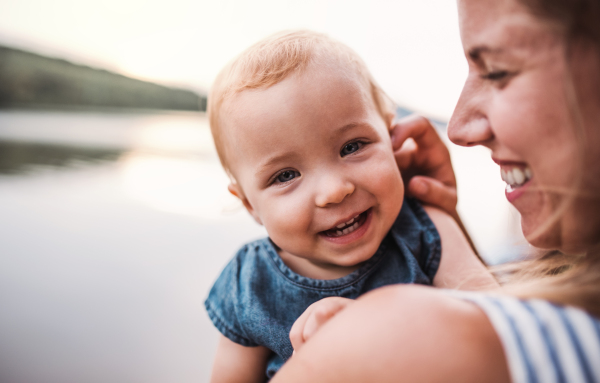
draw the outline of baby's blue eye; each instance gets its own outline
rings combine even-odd
[[[346,144],[342,149],[340,153],[342,157],[353,153],[357,151],[361,148],[363,144],[360,142],[353,142]]]
[[[276,181],[283,183],[290,181],[300,175],[297,171],[290,170],[286,170],[281,173],[276,177]]]

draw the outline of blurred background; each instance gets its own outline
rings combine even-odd
[[[204,313],[203,302],[214,279],[241,244],[266,234],[227,192],[227,179],[219,165],[204,112],[211,82],[223,65],[252,43],[281,29],[308,28],[324,32],[354,48],[363,57],[381,86],[406,110],[416,111],[437,120],[442,136],[467,72],[459,40],[455,3],[447,0],[294,1],[282,0],[173,0],[167,1],[107,0],[98,3],[85,0],[0,0],[0,225],[0,383],[139,382],[207,382],[218,334]],[[525,249],[516,214],[504,198],[504,185],[485,148],[464,149],[450,146],[459,184],[459,209],[483,257],[492,265],[511,259]]]

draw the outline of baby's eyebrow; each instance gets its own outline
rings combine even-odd
[[[289,152],[284,152],[286,153],[281,153],[275,154],[269,157],[263,162],[258,166],[258,171],[257,169],[256,174],[257,176],[261,175],[270,169],[273,165],[283,161],[292,157],[293,157],[293,154]]]
[[[337,129],[336,134],[342,134],[359,126],[361,126],[361,124],[356,122],[352,122],[352,123],[347,124]]]

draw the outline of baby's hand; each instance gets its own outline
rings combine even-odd
[[[328,297],[316,302],[309,306],[299,318],[295,322],[290,331],[290,339],[295,352],[302,347],[306,341],[316,333],[322,325],[347,306],[355,301],[351,299],[338,297]]]

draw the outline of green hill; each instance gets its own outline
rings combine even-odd
[[[136,108],[202,111],[206,110],[206,96],[199,95],[189,90],[177,89],[131,78],[108,71],[75,64],[61,59],[52,58],[0,45],[0,108],[15,107],[48,107],[57,106]]]

